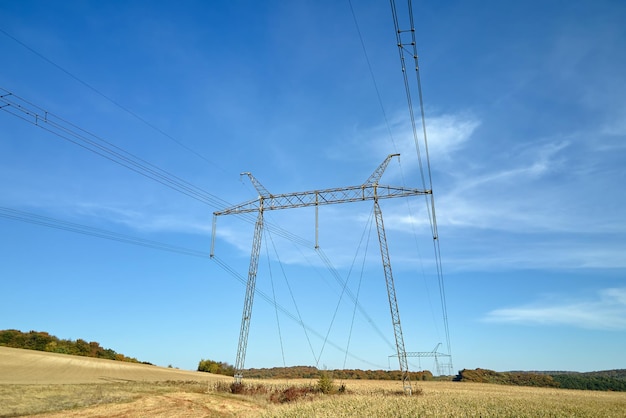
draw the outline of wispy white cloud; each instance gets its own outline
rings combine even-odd
[[[453,179],[444,186],[439,188],[440,192],[437,196],[439,223],[453,227],[474,228],[526,233],[611,233],[624,230],[626,225],[620,212],[615,210],[621,199],[618,194],[613,193],[615,184],[614,179],[609,172],[610,168],[589,169],[589,164],[600,165],[602,160],[595,154],[596,150],[581,149],[581,144],[575,140],[557,138],[540,144],[533,144],[517,151],[515,158],[493,162],[484,167],[474,168],[459,164]],[[602,193],[603,209],[598,217],[598,206],[593,199],[583,198],[598,192],[598,184],[610,188]],[[593,178],[588,172],[593,171]]]
[[[339,149],[327,149],[327,155],[331,158],[344,160],[354,155],[356,150],[362,150],[361,158],[365,157],[374,161],[379,161],[385,156],[392,153],[401,153],[401,164],[406,174],[418,169],[418,162],[415,141],[412,126],[408,120],[405,113],[399,113],[394,117],[390,118],[389,125],[383,124],[363,129],[356,128],[352,142],[342,142]],[[433,115],[427,119],[427,129],[428,149],[430,158],[434,160],[447,161],[451,160],[452,154],[466,146],[476,129],[481,125],[481,121],[469,112],[458,112]],[[418,123],[416,130],[422,158],[425,164],[425,150],[422,126]],[[385,178],[389,179],[392,174],[386,173]],[[346,152],[345,146],[350,146],[349,152]]]
[[[626,330],[626,288],[610,288],[601,290],[591,297],[586,299],[573,300],[562,302],[540,302],[518,307],[497,309],[490,312],[484,317],[484,321],[491,322],[530,325],[563,325],[588,329],[611,330]]]
[[[519,150],[514,162],[516,166],[511,168],[507,166],[494,166],[492,170],[483,172],[473,176],[465,177],[463,182],[457,185],[457,189],[461,189],[465,191],[471,191],[469,189],[481,187],[487,189],[497,186],[509,187],[510,186],[521,186],[557,170],[562,166],[563,161],[559,154],[563,150],[569,146],[569,142],[560,139],[540,144],[534,144],[526,149]]]
[[[626,230],[621,211],[621,195],[615,193],[615,169],[606,164],[606,149],[600,145],[619,142],[601,133],[599,138],[590,131],[564,132],[550,136],[507,144],[475,136],[483,121],[468,113],[439,115],[428,120],[430,154],[436,171],[435,194],[438,224],[441,232],[453,235],[457,241],[466,243],[466,247],[450,253],[448,262],[470,269],[495,269],[527,267],[546,268],[621,268],[625,267],[622,252],[625,242],[616,235]],[[423,233],[429,232],[428,218],[423,203],[411,201],[411,210],[407,210],[404,202],[385,203],[385,225],[388,230]],[[391,129],[396,132],[393,151],[402,153],[401,166],[405,179],[418,169],[411,127],[394,121]],[[369,149],[376,156],[390,151],[391,145],[385,128],[369,131]],[[390,184],[400,183],[398,171],[391,165],[383,181]],[[494,247],[489,246],[490,241],[488,237],[504,243]],[[612,124],[612,133],[621,131],[620,125]],[[483,240],[477,245],[474,241],[477,232]],[[600,192],[602,203],[591,197]],[[479,154],[476,149],[490,149]]]
[[[615,111],[616,115],[604,123],[599,131],[603,134],[612,137],[622,137],[626,136],[626,108],[623,108],[619,111]],[[614,145],[624,148],[626,145],[622,142]]]
[[[468,113],[461,113],[453,114],[449,113],[432,116],[428,119],[426,128],[428,144],[428,154],[431,159],[442,162],[451,160],[452,155],[467,145],[476,129],[480,126],[481,120]],[[418,163],[415,139],[411,125],[407,123],[405,117],[399,118],[391,125],[395,136],[394,145],[395,151],[401,154],[403,165],[407,171],[417,169]],[[389,150],[389,140],[388,136],[374,135],[371,147],[382,150],[377,152],[379,154],[383,153],[382,149]],[[424,138],[422,127],[418,124],[416,133],[423,162],[426,162]]]
[[[474,132],[481,124],[480,120],[475,117],[468,114],[461,113],[459,114],[444,114],[430,118],[427,122],[427,129],[429,156],[435,160],[449,159],[451,155],[464,147],[470,140]],[[415,146],[413,141],[408,141],[405,135],[406,147],[414,150]]]
[[[199,234],[210,234],[212,225],[209,219],[201,219],[191,214],[175,213],[160,213],[152,208],[130,208],[119,206],[106,205],[93,203],[82,203],[70,209],[82,217],[95,218],[100,222],[104,221],[115,224],[122,225],[130,229],[145,232],[169,232]]]
[[[470,173],[461,167],[454,181],[436,190],[436,201],[439,226],[500,230],[512,232],[519,231],[527,232],[541,230],[567,230],[569,226],[564,218],[554,217],[554,200],[559,200],[558,196],[548,196],[536,184],[559,164],[559,152],[569,145],[565,142],[549,143],[536,150],[521,161],[517,167],[497,167],[477,173]],[[416,210],[408,214],[399,215],[396,220],[399,224],[419,226],[429,224],[423,205],[415,205]]]

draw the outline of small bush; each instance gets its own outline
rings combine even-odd
[[[234,382],[229,385],[229,390],[232,394],[251,395],[268,394],[269,390],[265,385],[259,384],[256,385]]]
[[[243,383],[242,383],[235,382],[230,385],[230,389],[231,393],[236,394],[240,394],[244,393],[245,387]]]
[[[318,389],[321,393],[326,394],[330,394],[335,392],[334,381],[331,374],[323,370],[320,375],[318,382]]]
[[[278,390],[271,393],[270,397],[270,401],[274,403],[287,403],[295,401],[302,398],[306,398],[308,395],[312,395],[319,391],[313,387],[300,387],[292,386],[282,390]]]

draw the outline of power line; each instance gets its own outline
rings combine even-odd
[[[422,184],[425,189],[428,180],[429,189],[432,190],[432,176],[429,156],[425,114],[421,81],[418,59],[412,2],[407,0],[408,16],[410,29],[401,29],[396,7],[395,0],[390,0],[391,9],[404,84],[413,136],[417,154]],[[441,253],[436,218],[434,198],[434,193],[429,196],[425,196],[426,207],[429,217],[430,225],[432,234],[438,280],[448,354],[451,355],[451,346],[449,332],[445,288],[441,258]],[[426,163],[426,174],[425,176],[413,106],[413,101],[411,93],[411,87],[406,67],[405,52],[410,53],[415,69],[415,79],[417,88]],[[405,33],[410,33],[410,42],[405,42],[402,37]]]
[[[211,259],[210,254],[206,252],[146,239],[71,222],[6,207],[0,207],[0,217],[8,219],[85,235],[138,246],[207,259]],[[255,289],[255,293],[265,300],[278,311],[302,326],[312,334],[321,339],[325,338],[285,308],[279,304],[271,297],[259,289]],[[212,257],[217,265],[245,286],[247,281],[226,263],[218,257]],[[329,340],[328,344],[355,359],[369,365],[380,368],[380,366],[352,354],[343,349],[337,344]]]
[[[158,167],[115,145],[101,137],[82,128],[26,100],[3,88],[0,88],[0,105],[2,110],[35,126],[107,159],[190,197],[214,207],[221,207],[228,205],[226,201],[180,178],[165,170]]]
[[[90,90],[119,108],[144,124],[167,138],[194,155],[203,160],[207,163],[216,167],[225,172],[227,171],[195,150],[186,145],[182,142],[139,115],[135,112],[126,107],[117,101],[111,98],[93,86],[50,59],[41,53],[23,42],[10,34],[1,28],[0,27],[0,32],[20,45],[32,53],[61,71],[71,78]]]
[[[388,134],[394,149],[397,153],[397,148],[387,116],[378,85],[372,67],[367,50],[354,9],[351,0],[348,1],[355,26],[357,32],[368,69],[377,98],[384,119]],[[418,258],[422,267],[422,276],[426,289],[426,295],[434,319],[434,313],[432,307],[432,303],[428,286],[425,276],[421,256],[417,239],[417,234],[415,230],[415,226],[412,223],[412,228],[414,233],[416,249],[418,254]],[[400,170],[402,185],[406,184],[404,173],[400,159],[398,159]],[[407,199],[406,204],[410,217],[413,217],[413,211],[410,203]],[[437,329],[437,325],[435,321],[435,326]]]
[[[6,207],[0,207],[0,217],[33,224],[62,230],[119,242],[181,254],[203,258],[209,258],[210,254],[206,252],[196,250],[132,236],[101,229],[48,217]]]
[[[285,282],[295,309],[298,316],[299,323],[303,324],[302,317],[299,309],[291,286],[288,280],[282,263],[279,256],[274,242],[270,234],[269,236],[276,258],[278,261],[281,271],[283,277]],[[315,354],[307,329],[303,327],[306,339],[314,359],[316,359],[316,366],[319,360],[316,358]],[[266,243],[266,250],[267,248],[267,241]]]
[[[288,317],[303,327],[309,332],[323,341],[324,336],[306,324],[293,314],[280,305],[274,302],[272,298],[264,292],[258,289],[255,289],[255,294],[259,296],[271,305],[275,307]],[[234,277],[244,285],[247,285],[247,280],[224,262],[218,256],[214,255],[213,260],[223,269]],[[337,344],[329,340],[328,344],[343,353],[347,353],[352,358],[368,365],[382,369],[385,367],[359,357],[349,352]]]
[[[404,44],[401,36],[404,31],[400,30],[398,17],[395,2],[391,0],[391,4],[397,43],[399,49],[406,94],[409,107],[410,118],[418,160],[423,189],[426,188],[426,179],[428,179],[428,188],[432,190],[431,166],[428,151],[428,145],[421,82],[417,60],[417,51],[411,1],[408,1],[411,41],[412,53],[415,63],[422,128],[426,160],[426,176],[423,166],[418,134],[413,111],[413,103],[409,78],[406,70],[404,54],[406,44]],[[445,293],[438,235],[435,212],[434,196],[425,196],[427,211],[434,243],[434,248],[439,290],[442,307],[444,325],[448,350],[450,351],[450,344]],[[396,146],[382,101],[381,95],[374,75],[365,44],[351,0],[348,0],[351,12],[376,94],[392,144],[396,149]],[[407,200],[407,206],[411,214],[411,208]],[[404,185],[404,174],[402,178]]]
[[[376,80],[365,44],[351,0],[348,1],[355,26],[366,62],[369,71],[373,86],[375,90],[376,94],[383,116],[387,130],[389,136],[392,142],[394,148],[394,152],[398,152],[396,144],[393,136],[379,89]]]
[[[218,210],[230,206],[230,203],[207,191],[119,147],[99,136],[64,119],[18,96],[6,89],[0,87],[0,109],[11,115],[29,123],[62,139],[81,147],[102,157],[196,200]],[[287,239],[304,246],[313,247],[314,243],[272,224],[267,224],[268,229],[274,233]],[[236,215],[249,223],[254,223],[254,217],[246,214]]]

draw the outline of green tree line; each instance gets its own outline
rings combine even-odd
[[[558,382],[561,388],[589,390],[608,391],[626,391],[626,380],[607,376],[590,376],[583,374],[561,374],[552,376],[555,381]]]
[[[234,366],[224,362],[219,362],[207,359],[201,359],[198,366],[198,371],[211,373],[214,374],[219,374],[231,376],[234,376]]]
[[[626,391],[626,380],[623,371],[617,370],[602,372],[579,373],[547,372],[496,372],[491,370],[478,368],[473,370],[465,369],[461,370],[454,380],[459,381],[463,381],[502,384],[525,386],[556,387],[566,389],[596,390],[603,391]]]
[[[50,352],[75,355],[139,363],[137,359],[117,353],[114,350],[101,347],[98,342],[88,342],[82,339],[72,340],[60,339],[46,332],[32,331],[26,333],[13,329],[0,331],[0,346],[5,346],[15,348],[27,349]]]
[[[315,378],[319,378],[324,373],[329,373],[335,379],[352,379],[375,380],[401,380],[401,371],[347,369],[335,370],[325,370],[323,371],[311,366],[294,366],[292,367],[285,367],[265,368],[259,369],[253,368],[244,370],[243,373],[246,378],[256,378],[267,379],[278,378],[282,379]],[[197,371],[201,371],[232,376],[234,375],[234,367],[227,363],[201,359]],[[421,372],[410,372],[410,379],[414,381],[433,380],[434,378],[430,371],[423,371]]]

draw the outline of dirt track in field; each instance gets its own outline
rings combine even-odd
[[[203,394],[185,393],[169,393],[164,395],[152,396],[146,396],[129,403],[115,403],[53,413],[40,414],[24,417],[35,418],[63,418],[67,417],[94,418],[164,417],[173,418],[204,417],[254,417],[263,409],[244,400],[231,399],[221,399],[215,396],[208,396]]]
[[[215,380],[215,376],[205,373],[190,371],[185,371],[148,365],[101,359],[4,347],[0,347],[0,384],[69,384],[92,383],[104,383],[108,381],[156,381],[179,380]]]
[[[132,363],[4,347],[0,347],[0,417],[26,416],[59,418],[66,417],[238,417],[257,416],[262,408],[259,404],[233,395],[208,391],[211,386],[221,381],[231,383],[232,377]]]

